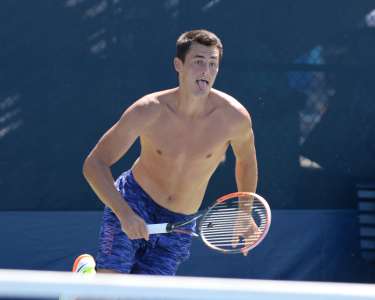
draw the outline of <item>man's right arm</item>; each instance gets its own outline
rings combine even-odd
[[[110,167],[120,159],[127,152],[134,142],[151,123],[157,117],[159,108],[156,102],[146,98],[142,98],[136,102],[126,110],[118,122],[111,127],[102,137],[94,148],[85,160],[83,167],[83,174],[91,187],[102,202],[110,208],[114,212],[121,222],[122,228],[130,238],[148,238],[148,233],[144,222],[140,217],[136,215],[123,199],[121,195],[116,189],[114,183],[114,179]]]

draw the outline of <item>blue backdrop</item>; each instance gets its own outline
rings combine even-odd
[[[375,182],[375,78],[374,74],[375,48],[374,20],[369,13],[375,8],[373,0],[349,1],[334,0],[330,1],[198,0],[129,1],[103,0],[0,1],[0,149],[0,268],[68,269],[76,255],[82,252],[95,252],[99,217],[102,205],[83,179],[81,169],[84,158],[100,137],[120,116],[125,108],[146,93],[175,86],[177,82],[172,64],[177,36],[184,31],[197,28],[206,28],[217,33],[224,43],[224,57],[215,87],[237,97],[250,112],[253,120],[259,167],[259,192],[269,201],[274,212],[275,220],[268,239],[247,258],[222,256],[208,251],[197,240],[191,259],[181,267],[181,274],[308,280],[373,281],[373,266],[359,257],[358,198],[356,192],[358,184]],[[220,166],[210,182],[204,206],[218,196],[235,190],[233,155],[229,152],[225,163]],[[115,176],[128,169],[138,154],[138,143],[112,170]],[[375,224],[366,224],[368,232],[373,232]],[[375,247],[368,243],[369,251],[375,252]]]

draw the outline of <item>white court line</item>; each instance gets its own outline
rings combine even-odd
[[[113,298],[119,299],[119,297],[140,299],[189,300],[277,300],[285,300],[340,299],[365,300],[375,299],[375,285],[365,284],[329,283],[265,280],[209,278],[200,277],[125,275],[99,274],[91,277],[67,272],[59,272],[12,270],[0,269],[0,296],[15,297],[29,297],[48,298],[61,296],[74,296],[104,298],[108,299]]]

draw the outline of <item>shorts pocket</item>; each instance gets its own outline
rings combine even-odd
[[[192,242],[192,237],[188,235],[182,234],[172,233],[167,234],[160,234],[156,243],[156,246],[162,248],[171,254],[175,258],[178,263],[180,263],[186,260],[190,257],[190,250]]]

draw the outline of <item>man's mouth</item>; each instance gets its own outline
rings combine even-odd
[[[207,88],[209,84],[209,82],[207,80],[201,79],[200,80],[196,80],[197,84],[201,90],[203,90]]]

